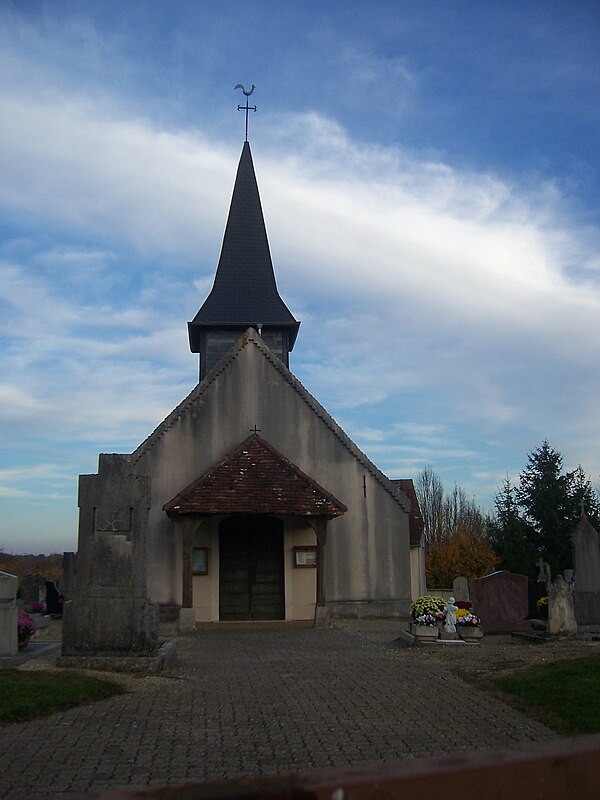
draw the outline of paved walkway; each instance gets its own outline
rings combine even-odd
[[[334,630],[293,629],[246,630],[219,628],[178,639],[178,663],[166,676],[140,679],[136,692],[32,722],[0,728],[0,797],[31,800],[57,793],[130,786],[142,786],[260,775],[432,755],[474,748],[503,747],[551,738],[555,735],[541,725],[522,716],[499,701],[468,686],[445,670],[412,664],[411,651],[392,642],[398,627],[377,623]]]

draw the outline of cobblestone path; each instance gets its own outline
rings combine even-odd
[[[292,772],[316,768],[434,755],[472,748],[503,747],[553,738],[552,732],[441,669],[412,662],[411,654],[393,642],[393,627],[377,624],[357,629],[318,630],[310,629],[234,630],[221,627],[178,639],[178,663],[163,676],[141,679],[133,693],[27,723],[0,728],[0,796],[14,800],[41,798],[56,793],[129,786],[143,786]]]

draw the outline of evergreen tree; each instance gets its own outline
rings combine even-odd
[[[600,522],[600,506],[597,494],[582,468],[580,464],[577,469],[567,475],[569,486],[569,495],[571,503],[570,517],[575,521],[583,510],[590,520],[597,529]]]
[[[535,563],[536,557],[536,551],[532,540],[534,531],[520,514],[516,494],[516,490],[507,476],[495,499],[496,516],[488,521],[489,533],[493,549],[498,557],[497,569],[503,569],[533,577],[537,574]]]
[[[581,502],[584,506],[594,525],[598,518],[598,498],[581,467],[570,473],[562,475],[562,455],[545,441],[540,447],[529,454],[527,466],[520,475],[520,485],[516,492],[517,501],[532,532],[530,538],[537,556],[541,556],[550,563],[552,573],[556,574],[572,566],[571,535],[581,511]]]

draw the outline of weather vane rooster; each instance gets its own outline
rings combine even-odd
[[[255,87],[253,83],[250,90],[246,90],[243,84],[239,83],[234,87],[234,90],[241,89],[246,98],[246,102],[245,106],[238,105],[238,110],[245,110],[245,141],[248,141],[248,112],[251,110],[256,112],[257,108],[256,105],[250,107],[248,98],[253,94]]]

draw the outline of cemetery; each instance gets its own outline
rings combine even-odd
[[[72,552],[64,555],[64,578],[58,584],[36,575],[26,575],[19,586],[15,576],[0,572],[0,664],[9,665],[14,658],[23,659],[28,647],[30,656],[45,639],[43,632],[53,619],[61,621],[61,639],[45,646],[56,649],[58,666],[144,673],[161,672],[175,657],[177,635],[191,631],[177,624],[159,625],[158,616],[144,600],[130,577],[134,560],[121,551],[121,573],[112,569],[98,574],[109,575],[110,592],[103,591],[103,578],[96,587],[98,570],[79,583],[85,588],[81,594],[76,594],[74,578],[76,559]],[[517,640],[540,643],[560,639],[600,641],[600,537],[584,512],[572,534],[573,562],[576,567],[552,578],[547,562],[539,558],[537,581],[528,580],[527,576],[501,571],[469,581],[458,575],[452,587],[420,596],[412,602],[408,622],[397,621],[398,642],[410,645],[440,645],[451,649],[459,645],[480,645],[485,637],[508,635]],[[82,643],[74,656],[69,637],[74,635],[68,619],[63,621],[63,603],[79,602],[84,606],[97,594],[110,610],[102,621],[91,613],[89,623],[76,632]]]
[[[483,616],[479,630],[486,632],[479,644],[407,647],[397,639],[404,623],[398,620],[337,620],[329,628],[234,629],[212,632],[200,626],[195,633],[170,631],[177,644],[177,660],[167,663],[162,673],[135,678],[131,671],[125,684],[130,694],[103,701],[71,718],[68,713],[19,725],[26,735],[47,737],[50,762],[44,768],[44,783],[65,792],[69,786],[99,790],[150,782],[163,786],[214,780],[216,763],[228,781],[212,789],[204,782],[204,796],[227,796],[255,774],[258,766],[267,774],[295,772],[294,763],[322,768],[355,760],[387,759],[376,776],[409,789],[407,765],[421,763],[429,787],[437,785],[437,754],[457,754],[456,740],[436,736],[437,726],[448,727],[457,716],[462,720],[461,745],[470,751],[460,755],[464,769],[474,769],[461,796],[478,786],[477,769],[491,776],[499,758],[510,767],[511,781],[522,771],[524,783],[536,779],[544,764],[553,763],[556,784],[559,763],[568,775],[575,762],[584,769],[591,744],[561,751],[561,741],[542,725],[507,709],[497,700],[456,677],[451,683],[439,676],[459,665],[461,675],[499,674],[503,665],[542,663],[548,659],[568,659],[589,654],[590,632],[572,635],[548,633],[543,648],[499,631],[513,625],[505,603],[523,583],[510,574],[491,583],[492,598],[503,598],[502,613],[492,618],[495,633],[487,633]],[[457,579],[450,595],[433,608],[416,606],[416,617],[435,616],[438,641],[463,642],[444,629],[486,607],[486,583],[475,602],[463,599],[469,582]],[[303,690],[304,682],[329,701],[319,703],[320,724],[340,730],[314,748],[302,732],[313,729],[314,698]],[[75,783],[69,783],[67,743],[72,747],[102,754],[101,760],[82,758]],[[2,578],[3,608],[24,613],[25,600],[16,598],[16,581]],[[25,787],[33,785],[17,749],[7,744],[5,752],[12,753],[9,773]],[[363,706],[377,709],[377,725],[367,729],[361,719]],[[257,702],[268,711],[257,726],[246,728],[256,714]],[[389,704],[390,691],[403,698],[404,713]],[[515,790],[504,772],[494,778],[505,791]],[[177,721],[166,729],[160,719],[179,708]],[[321,780],[350,781],[346,768]],[[52,730],[70,718],[72,727],[62,728],[55,746]],[[560,575],[555,581],[561,603],[566,583]],[[424,718],[428,727],[427,742],[418,740]],[[278,730],[286,730],[287,746],[278,745]],[[347,686],[361,692],[361,704],[356,703]],[[411,742],[406,752],[399,746],[409,731]],[[304,772],[301,781],[315,780],[317,772]],[[56,663],[56,653],[42,657],[44,664]],[[202,702],[201,721],[190,709]],[[444,785],[451,787],[454,775],[444,773]],[[428,681],[427,698],[422,697],[422,679]],[[549,623],[555,593],[549,592]],[[353,742],[352,756],[340,742]],[[160,749],[156,749],[156,730],[160,730]],[[160,753],[171,753],[168,761],[161,761]],[[404,753],[414,758],[395,762]],[[319,677],[309,677],[318,664]],[[35,636],[20,653],[27,653]],[[518,741],[525,750],[513,751]],[[54,614],[51,625],[61,623]],[[170,797],[165,787],[160,797]],[[26,797],[16,792],[6,796]]]
[[[51,669],[55,681],[73,683],[68,676],[105,676],[114,685],[97,705],[19,723],[26,736],[44,736],[49,760],[42,781],[54,791],[117,789],[111,800],[125,800],[118,787],[160,785],[163,798],[169,786],[200,781],[206,796],[224,797],[256,774],[275,775],[322,767],[347,768],[348,763],[384,761],[391,786],[412,786],[406,764],[419,763],[426,786],[450,786],[449,757],[458,759],[463,798],[476,789],[478,769],[495,776],[498,787],[513,797],[516,786],[537,780],[552,763],[556,793],[578,788],[578,797],[591,797],[572,775],[587,775],[600,749],[600,737],[592,736],[589,744],[573,739],[564,748],[553,730],[480,688],[514,676],[526,667],[564,663],[567,676],[574,675],[569,665],[595,654],[600,638],[600,566],[598,533],[583,512],[571,536],[574,569],[553,576],[546,561],[538,559],[536,580],[504,570],[471,580],[456,575],[451,587],[417,596],[410,605],[410,616],[368,619],[329,616],[328,620],[292,621],[192,624],[186,619],[162,621],[145,588],[144,521],[129,517],[127,534],[97,531],[88,551],[64,554],[62,579],[48,582],[39,575],[0,574],[0,667]],[[0,785],[11,797],[24,798],[37,781],[29,775],[29,757],[8,739],[3,750],[8,761]],[[117,489],[129,497],[146,492],[145,483],[120,477]],[[66,745],[81,754],[75,778],[61,755]],[[460,741],[437,732],[451,730],[460,717],[463,728]],[[327,738],[311,737],[315,716],[329,732]],[[597,730],[594,700],[589,698],[592,731]],[[220,776],[228,781],[211,789],[208,782]],[[345,783],[348,773],[337,770],[334,778]],[[309,782],[316,773],[307,771],[300,780]],[[61,737],[54,746],[57,718]],[[373,780],[363,769],[359,781]],[[68,613],[78,603],[77,615]]]

